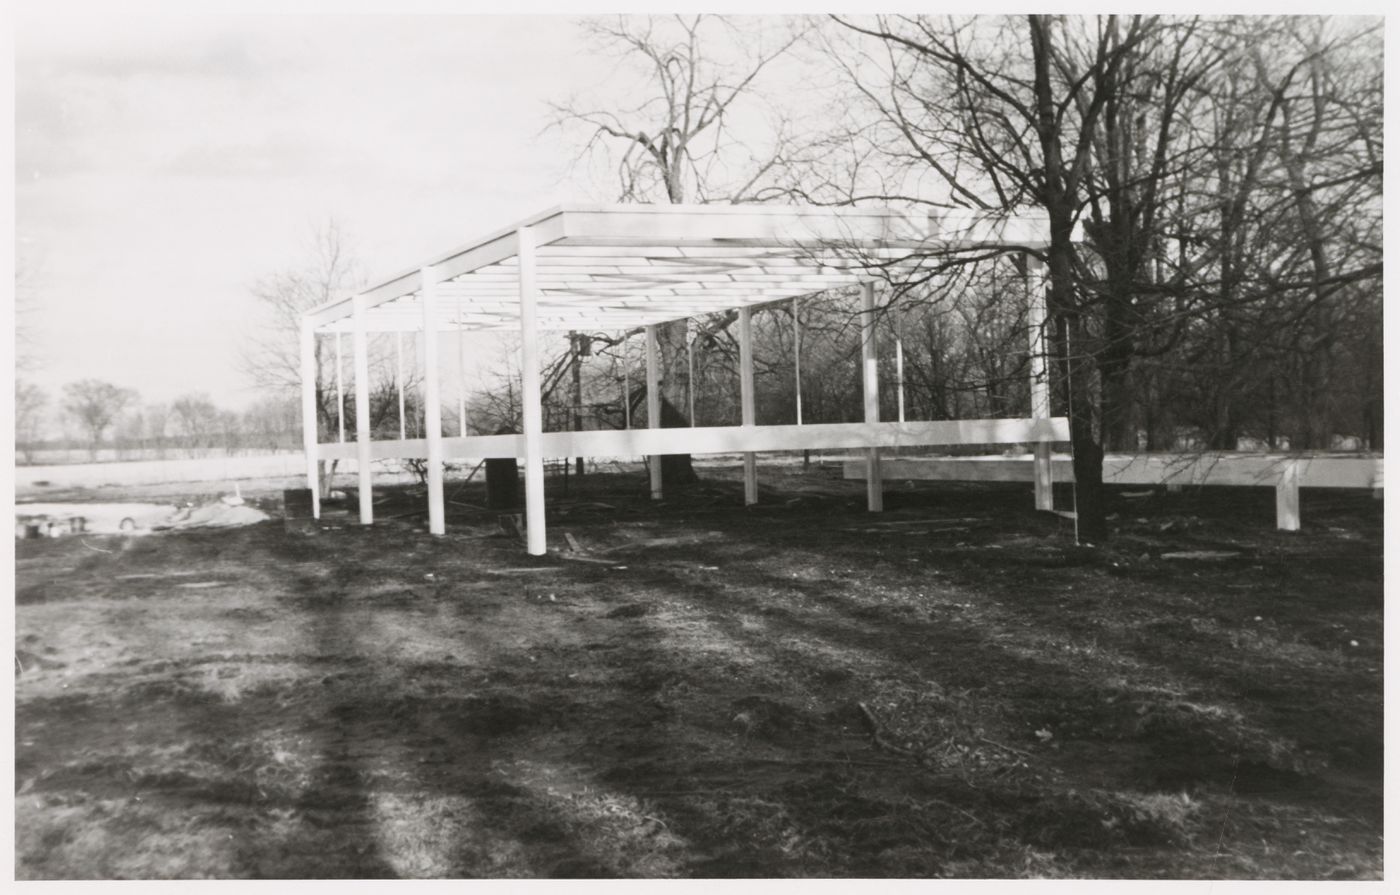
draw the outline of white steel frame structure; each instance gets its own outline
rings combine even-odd
[[[915,422],[880,422],[876,347],[877,283],[895,280],[935,253],[962,250],[1032,251],[1049,240],[1044,222],[1030,217],[952,216],[926,219],[888,208],[827,208],[796,206],[570,206],[541,213],[348,297],[317,306],[303,315],[301,340],[304,434],[308,481],[315,497],[319,461],[354,458],[358,469],[360,522],[373,523],[372,460],[427,459],[429,532],[445,534],[442,470],[445,459],[520,458],[525,466],[527,550],[536,556],[546,551],[543,457],[651,456],[651,496],[662,497],[659,455],[738,452],[745,455],[745,502],[758,502],[756,452],[811,449],[857,449],[868,457],[868,509],[882,509],[879,463],[882,448],[956,444],[1030,443],[1036,445],[1036,507],[1051,510],[1050,443],[1069,440],[1067,419],[1051,416],[1044,334],[1044,279],[1033,255],[1027,255],[1032,406],[1027,418]],[[861,288],[863,423],[758,426],[754,417],[751,312],[759,308],[839,287]],[[640,329],[645,333],[648,429],[542,432],[539,334],[543,331]],[[370,333],[424,333],[423,392],[426,437],[372,441],[366,413],[356,413],[356,443],[345,443],[341,410],[339,442],[320,443],[316,415],[316,339],[324,334],[338,341],[350,332],[356,407],[368,407],[368,338]],[[672,321],[734,308],[739,311],[742,423],[738,426],[660,429],[656,326]],[[510,330],[521,334],[522,434],[443,437],[438,333]],[[338,378],[337,403],[344,406]]]

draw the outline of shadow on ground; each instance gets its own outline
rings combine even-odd
[[[23,878],[212,877],[250,878],[811,876],[1379,878],[1381,871],[1381,507],[1364,496],[1307,497],[1304,533],[1275,533],[1264,496],[1199,492],[1118,501],[1111,547],[1080,550],[1061,520],[1031,513],[1019,488],[932,486],[893,490],[885,515],[865,514],[858,486],[815,473],[779,478],[759,508],[742,510],[738,483],[713,472],[705,486],[652,505],[636,477],[592,476],[552,502],[551,556],[532,559],[483,510],[472,486],[458,490],[446,538],[423,534],[414,494],[394,491],[379,507],[382,523],[367,531],[332,513],[314,534],[289,533],[273,522],[240,530],[19,544],[17,647],[31,660],[17,683],[17,874]],[[1175,560],[1163,554],[1205,549],[1235,554],[1211,560]]]

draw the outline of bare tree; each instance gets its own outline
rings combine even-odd
[[[799,19],[766,20],[679,15],[663,17],[644,16],[586,20],[582,25],[599,51],[618,55],[625,83],[608,95],[553,104],[556,125],[577,136],[581,160],[604,164],[615,170],[619,200],[668,204],[763,201],[788,195],[781,181],[800,142],[795,140],[790,117],[765,98],[761,78],[798,43],[808,25]],[[687,426],[687,390],[695,387],[686,374],[687,322],[681,319],[657,328],[661,365],[662,426]],[[663,480],[669,485],[694,481],[689,455],[662,457]],[[592,340],[611,348],[618,340],[604,334],[579,334],[571,344],[571,356],[590,352]],[[701,326],[708,331],[722,330],[736,319],[733,313],[708,317]],[[640,408],[645,392],[638,387],[625,400]],[[590,339],[589,347],[581,347],[577,339]],[[559,377],[561,387],[573,378]]]
[[[240,427],[261,449],[273,451],[291,446],[300,446],[299,434],[301,410],[299,400],[289,395],[262,398],[243,411]]]
[[[146,419],[142,407],[132,407],[115,421],[112,437],[113,444],[119,456],[140,458],[145,442]]]
[[[188,453],[193,457],[204,449],[211,447],[219,429],[220,411],[205,393],[190,393],[175,399],[170,406],[170,421]]]
[[[30,247],[28,240],[21,237],[16,240],[14,309],[15,337],[15,364],[18,371],[32,371],[41,366],[35,332],[34,315],[40,304],[40,285],[42,261]]]
[[[145,435],[149,442],[150,447],[154,449],[157,458],[164,459],[166,450],[170,411],[169,405],[160,403],[146,405],[143,411],[145,430]]]
[[[64,408],[84,431],[88,439],[91,456],[95,459],[106,432],[125,409],[136,402],[138,396],[136,391],[93,379],[84,379],[64,386]]]
[[[302,314],[317,305],[345,296],[364,284],[365,277],[342,226],[331,218],[312,232],[305,264],[258,279],[251,290],[263,311],[255,329],[247,335],[242,359],[244,371],[253,385],[269,395],[297,395],[301,387],[300,332]],[[334,391],[334,341],[318,338],[315,359],[318,438],[335,429],[337,406]],[[321,463],[321,490],[327,493],[334,464]]]
[[[803,19],[782,20],[775,29],[771,21],[700,15],[663,17],[633,16],[585,20],[583,26],[599,51],[619,56],[626,81],[613,95],[553,104],[556,124],[581,135],[581,157],[598,156],[616,170],[618,196],[622,201],[681,203],[761,201],[778,195],[772,178],[781,171],[787,154],[796,150],[788,116],[764,98],[759,77],[798,42],[807,27]],[[750,129],[737,139],[734,122],[763,117],[767,132]]]
[[[43,412],[48,400],[47,395],[35,384],[16,379],[15,386],[15,442],[17,451],[23,454],[26,463],[33,463],[33,453],[42,437],[44,417]]]
[[[935,179],[937,189],[923,203],[1011,211],[1030,206],[1040,208],[1049,218],[1049,244],[1037,253],[1049,269],[1049,309],[1061,329],[1062,362],[1075,459],[1076,498],[1081,536],[1097,543],[1107,534],[1101,495],[1103,446],[1095,417],[1094,370],[1086,317],[1093,307],[1083,288],[1083,265],[1073,240],[1094,158],[1094,136],[1110,101],[1122,91],[1125,69],[1158,30],[1156,21],[1136,16],[1124,23],[1111,16],[1081,28],[1052,17],[944,19],[884,16],[868,20],[837,19],[846,30],[874,44],[863,67],[832,52],[875,122],[857,133],[860,139],[877,146],[888,139],[898,148],[886,161],[899,171],[915,170]]]
[[[1320,19],[1261,20],[1154,17],[882,17],[836,20],[842,28],[824,35],[829,57],[851,84],[841,128],[827,143],[851,148],[842,159],[859,166],[846,177],[812,177],[812,198],[833,203],[876,199],[1003,210],[1037,207],[1050,217],[1049,246],[1037,253],[1048,266],[1061,399],[1071,421],[1080,534],[1092,542],[1105,537],[1100,471],[1104,448],[1133,449],[1143,427],[1151,443],[1172,414],[1214,415],[1205,428],[1219,446],[1231,446],[1248,410],[1275,403],[1258,400],[1257,390],[1285,378],[1267,357],[1293,357],[1313,393],[1294,402],[1314,409],[1306,418],[1325,422],[1316,389],[1334,401],[1337,390],[1322,385],[1343,378],[1378,383],[1378,363],[1346,366],[1344,359],[1377,350],[1339,350],[1334,341],[1378,318],[1379,237],[1379,49],[1363,43],[1374,22],[1334,28]],[[1181,368],[1196,369],[1209,400],[1171,399],[1184,383]]]

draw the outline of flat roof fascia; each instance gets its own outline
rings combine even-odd
[[[421,268],[430,266],[438,269],[440,282],[515,256],[517,251],[517,231],[524,227],[535,228],[537,245],[546,245],[556,241],[563,235],[563,207],[556,207],[497,231],[442,255],[420,267],[408,270],[357,293],[365,296],[368,309],[422,289]],[[304,316],[310,318],[315,325],[322,325],[351,315],[353,294],[322,304],[307,311]]]

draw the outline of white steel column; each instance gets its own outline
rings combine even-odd
[[[545,555],[546,549],[544,482],[542,447],[542,413],[538,322],[536,317],[535,246],[533,231],[527,227],[517,230],[519,272],[520,318],[522,342],[521,379],[522,426],[524,439],[526,502],[527,550],[530,555]]]
[[[792,308],[794,331],[794,365],[796,424],[801,426],[803,422],[802,413],[802,397],[801,356],[801,332],[799,312],[800,308],[800,299],[795,297],[792,301]]]
[[[435,535],[445,534],[445,508],[443,488],[443,460],[439,358],[439,339],[437,309],[437,271],[428,265],[421,270],[421,297],[423,312],[423,344],[424,384],[423,393],[427,458],[427,485],[429,532]]]
[[[862,374],[864,398],[864,418],[866,423],[878,423],[880,418],[879,407],[878,361],[876,352],[874,282],[861,283],[862,310],[861,325]],[[867,460],[867,499],[869,512],[879,512],[883,511],[882,475],[880,451],[878,447],[866,448]]]
[[[897,418],[900,423],[905,422],[905,393],[904,360],[902,345],[902,339],[898,322],[902,317],[902,311],[896,311],[891,323],[894,331],[896,371],[897,399]]]
[[[1288,531],[1298,531],[1301,526],[1299,492],[1300,479],[1299,470],[1299,461],[1295,458],[1286,461],[1280,478],[1276,486],[1276,525],[1279,530]]]
[[[1046,314],[1046,289],[1045,266],[1040,260],[1026,255],[1026,281],[1028,298],[1027,313],[1029,336],[1031,416],[1036,419],[1046,419],[1051,415],[1045,328]],[[1034,493],[1036,510],[1054,510],[1051,452],[1051,442],[1043,440],[1034,445]]]
[[[425,426],[426,405],[425,394],[426,382],[422,382],[418,388],[419,407],[415,409],[415,418],[414,422],[415,438],[425,438]],[[426,356],[427,330],[420,319],[414,342],[414,363],[415,369],[422,365],[422,359]]]
[[[396,359],[396,376],[398,403],[399,424],[400,440],[406,440],[406,418],[403,357],[402,344],[402,331],[395,331]]]
[[[745,427],[755,426],[751,309],[746,306],[739,309],[740,382],[741,390],[741,424]],[[755,505],[758,501],[756,457],[755,452],[744,452],[744,488],[746,505]]]
[[[628,342],[627,333],[623,331],[620,344],[623,372],[623,393],[624,429],[630,430],[631,426],[630,395],[630,380],[629,361],[627,348]]]
[[[341,333],[337,330],[335,338],[336,371],[335,378],[338,414],[338,439],[340,443],[345,443],[345,411],[342,372],[343,368],[342,351],[342,342]]]
[[[303,442],[306,461],[307,479],[312,498],[313,518],[320,518],[318,423],[316,393],[317,385],[316,338],[312,323],[304,318],[301,323],[300,340],[300,357],[301,373]]]
[[[352,344],[355,396],[356,422],[356,444],[360,521],[362,525],[370,525],[373,521],[373,490],[372,483],[368,347],[365,296],[357,295],[352,299],[354,328]]]
[[[464,325],[460,302],[457,309],[457,379],[459,430],[459,436],[465,438],[467,434],[465,412],[465,373],[464,350]]]
[[[694,358],[693,348],[694,340],[694,333],[691,328],[693,321],[687,320],[687,362],[688,366],[687,379],[687,391],[689,424],[692,428],[696,426],[695,405]]]
[[[647,325],[644,330],[645,334],[647,397],[647,414],[648,428],[658,430],[661,426],[661,397],[659,387],[659,363],[656,325]],[[651,494],[652,500],[660,500],[663,496],[661,454],[652,453],[649,458]]]

